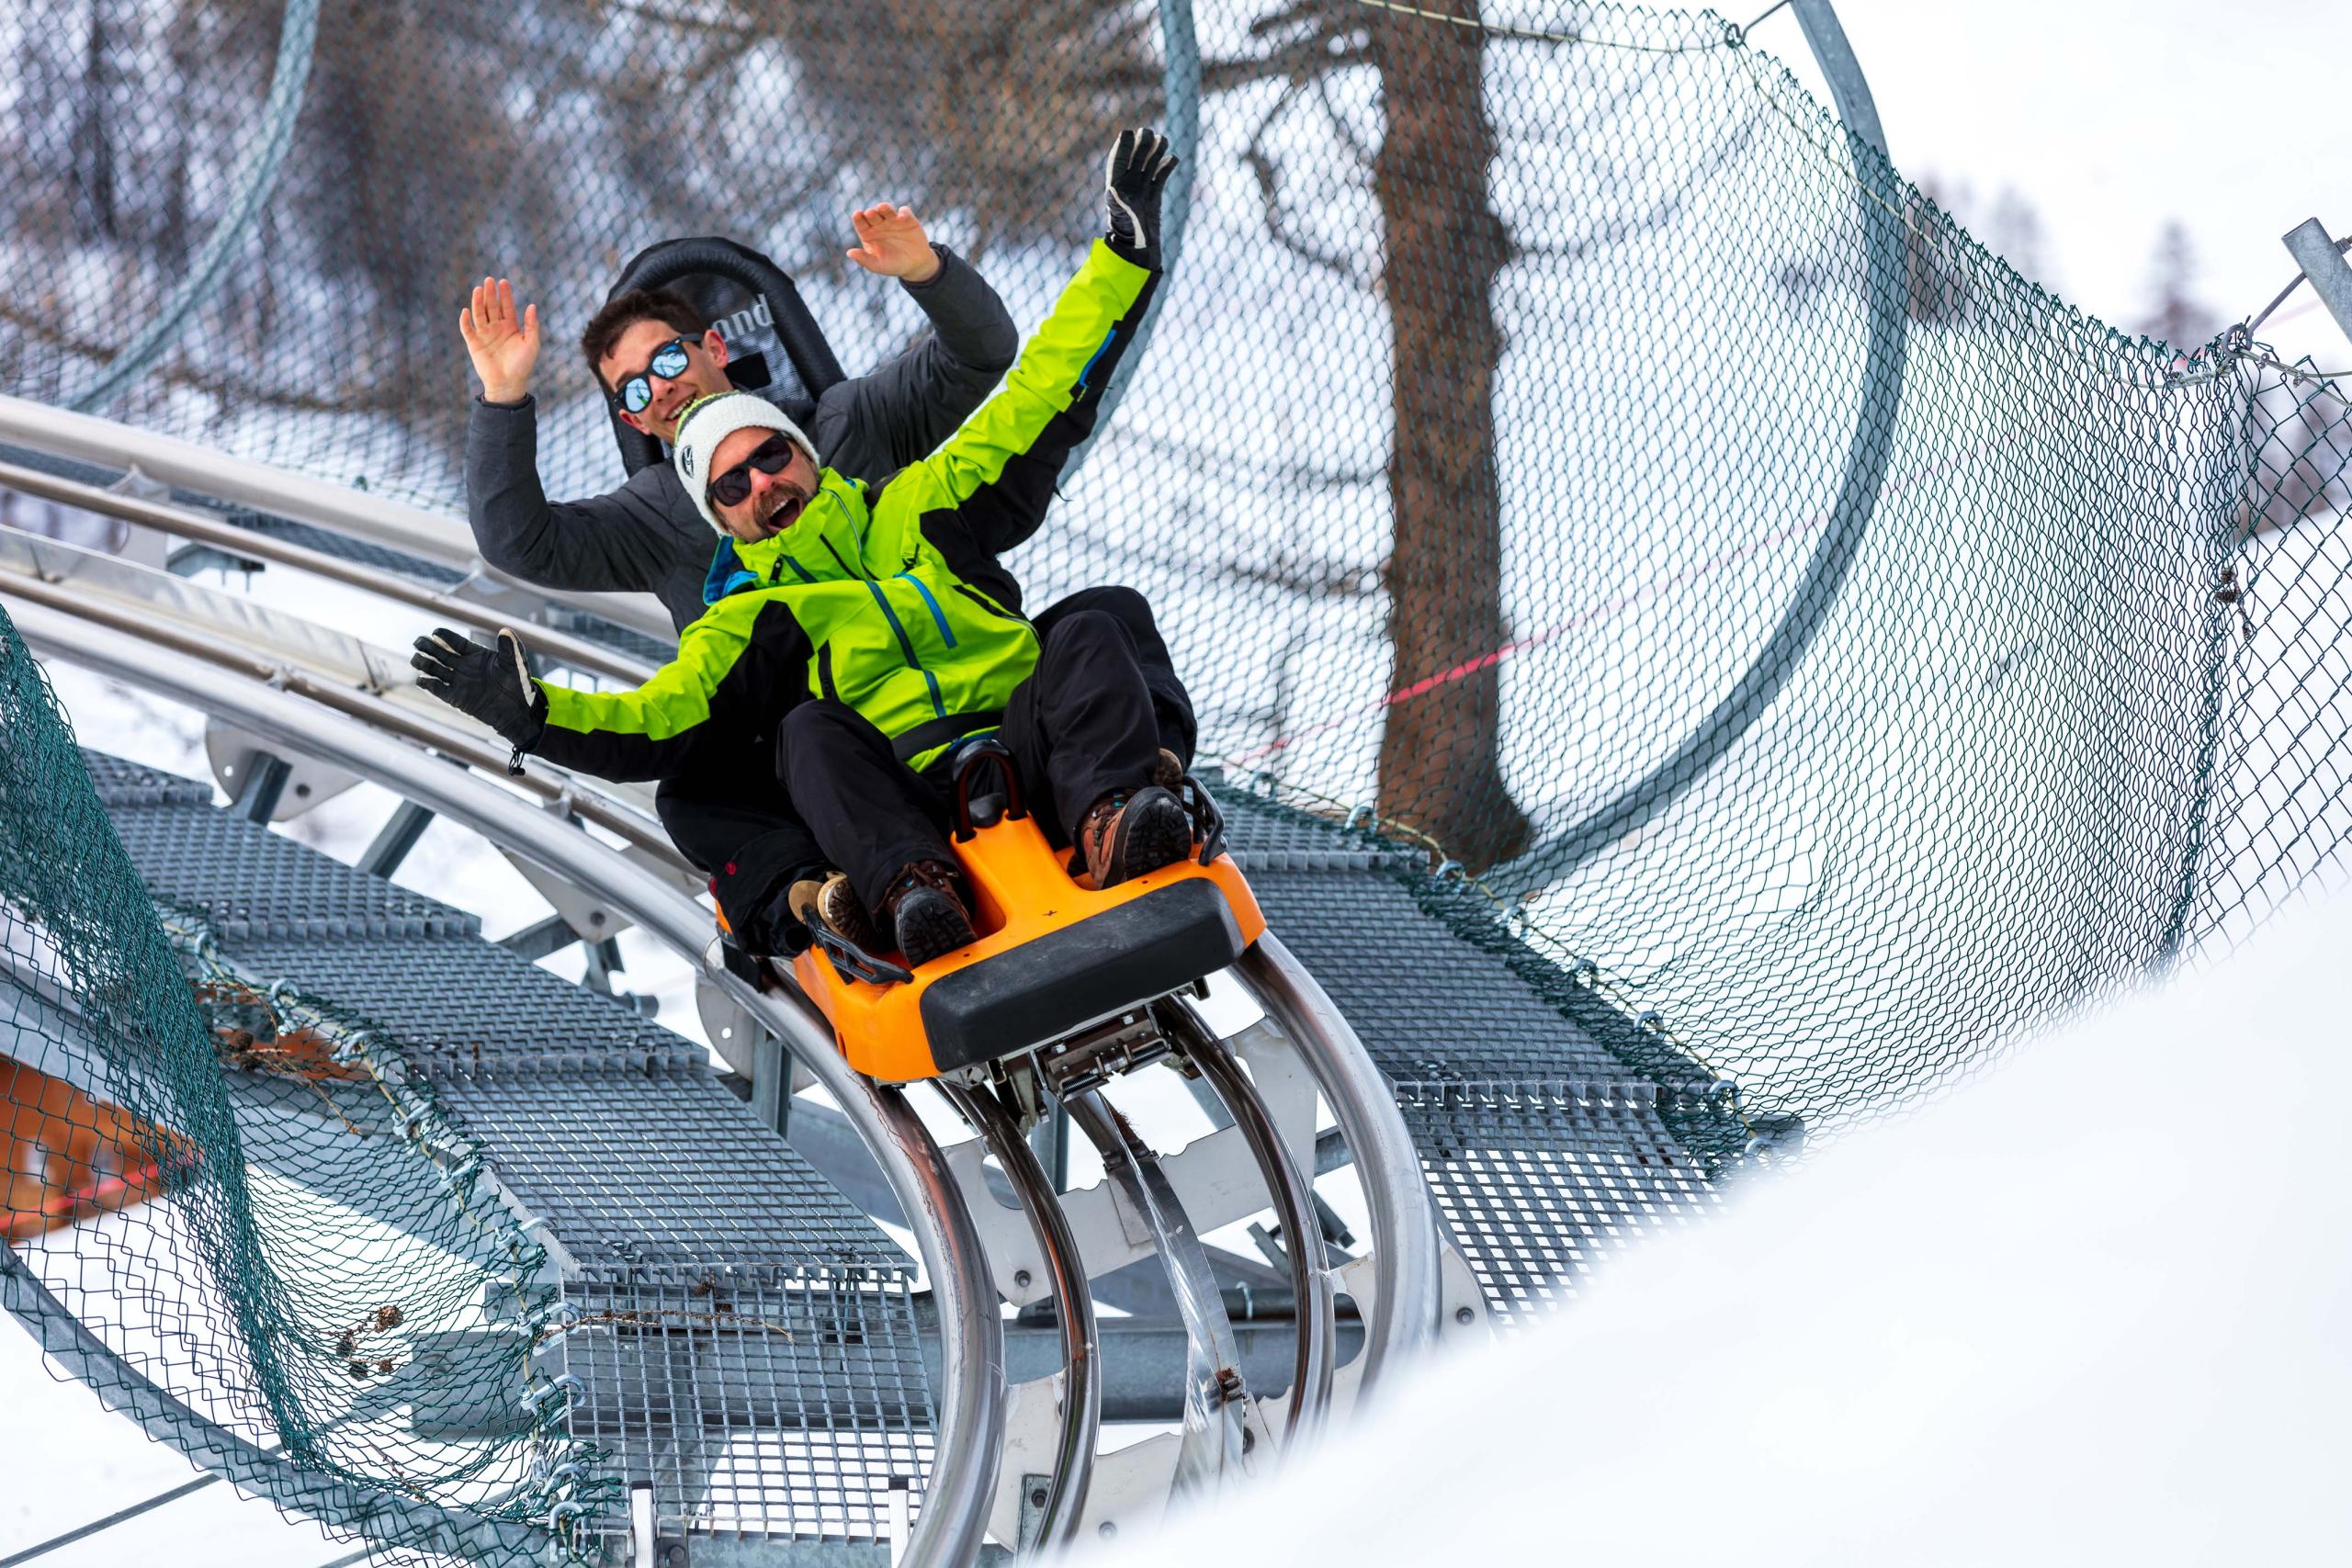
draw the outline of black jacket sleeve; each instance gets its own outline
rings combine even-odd
[[[926,284],[904,286],[927,314],[933,330],[923,340],[867,375],[839,384],[820,398],[810,434],[822,461],[844,476],[875,484],[933,451],[950,436],[1012,366],[1019,345],[1019,332],[1001,299],[968,263],[944,245],[933,245],[943,263],[942,271]]]
[[[616,491],[585,500],[549,503],[537,470],[536,403],[528,396],[519,405],[495,405],[475,399],[469,415],[466,469],[469,521],[484,561],[500,570],[541,586],[568,590],[654,592],[673,564],[674,532],[664,521],[657,499],[657,470],[650,468]]]
[[[618,781],[670,778],[688,770],[716,737],[752,735],[771,728],[784,710],[807,694],[807,670],[813,652],[809,640],[780,594],[745,592],[723,600],[685,630],[674,659],[633,691],[592,691],[540,681],[547,700],[546,724],[530,751],[555,765]]]

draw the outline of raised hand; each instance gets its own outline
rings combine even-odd
[[[504,403],[519,402],[528,392],[530,377],[542,344],[536,303],[529,305],[518,319],[512,288],[508,279],[486,277],[472,289],[469,307],[460,312],[459,330],[477,375],[482,382],[484,400]]]
[[[846,252],[848,257],[867,271],[915,284],[926,283],[938,274],[943,263],[929,243],[918,218],[910,209],[884,202],[853,212],[852,222],[861,243]]]
[[[1178,163],[1165,136],[1151,129],[1123,130],[1106,161],[1105,182],[1108,216],[1107,243],[1114,251],[1148,267],[1158,268],[1165,264],[1160,253],[1160,191]]]

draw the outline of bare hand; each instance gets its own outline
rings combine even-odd
[[[911,209],[885,202],[852,213],[852,221],[861,243],[845,254],[867,271],[922,285],[937,276],[943,264],[930,244],[919,220]]]
[[[471,292],[469,307],[459,314],[459,330],[488,402],[518,403],[528,392],[530,376],[540,351],[541,338],[536,304],[529,305],[518,320],[509,280],[486,276]]]

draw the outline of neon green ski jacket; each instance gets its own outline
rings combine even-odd
[[[920,770],[959,736],[993,727],[1013,688],[1035,669],[1038,639],[1021,614],[1021,588],[998,558],[1030,536],[1041,523],[1066,460],[1094,426],[1102,394],[1145,311],[1159,276],[1097,242],[1044,322],[1030,335],[1005,382],[939,449],[875,487],[820,469],[819,490],[786,530],[759,543],[721,542],[706,592],[710,608],[683,631],[676,658],[635,691],[591,692],[544,682],[548,722],[532,750],[554,764],[617,780],[662,778],[684,764],[694,741],[717,728],[759,733],[798,702],[825,696],[849,705],[891,738],[900,758]]]

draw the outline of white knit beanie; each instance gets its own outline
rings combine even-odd
[[[728,435],[745,428],[767,429],[786,434],[816,460],[812,443],[797,424],[775,404],[749,391],[731,390],[697,400],[684,412],[675,434],[672,462],[683,486],[705,521],[722,536],[728,536],[707,496],[713,456]]]

